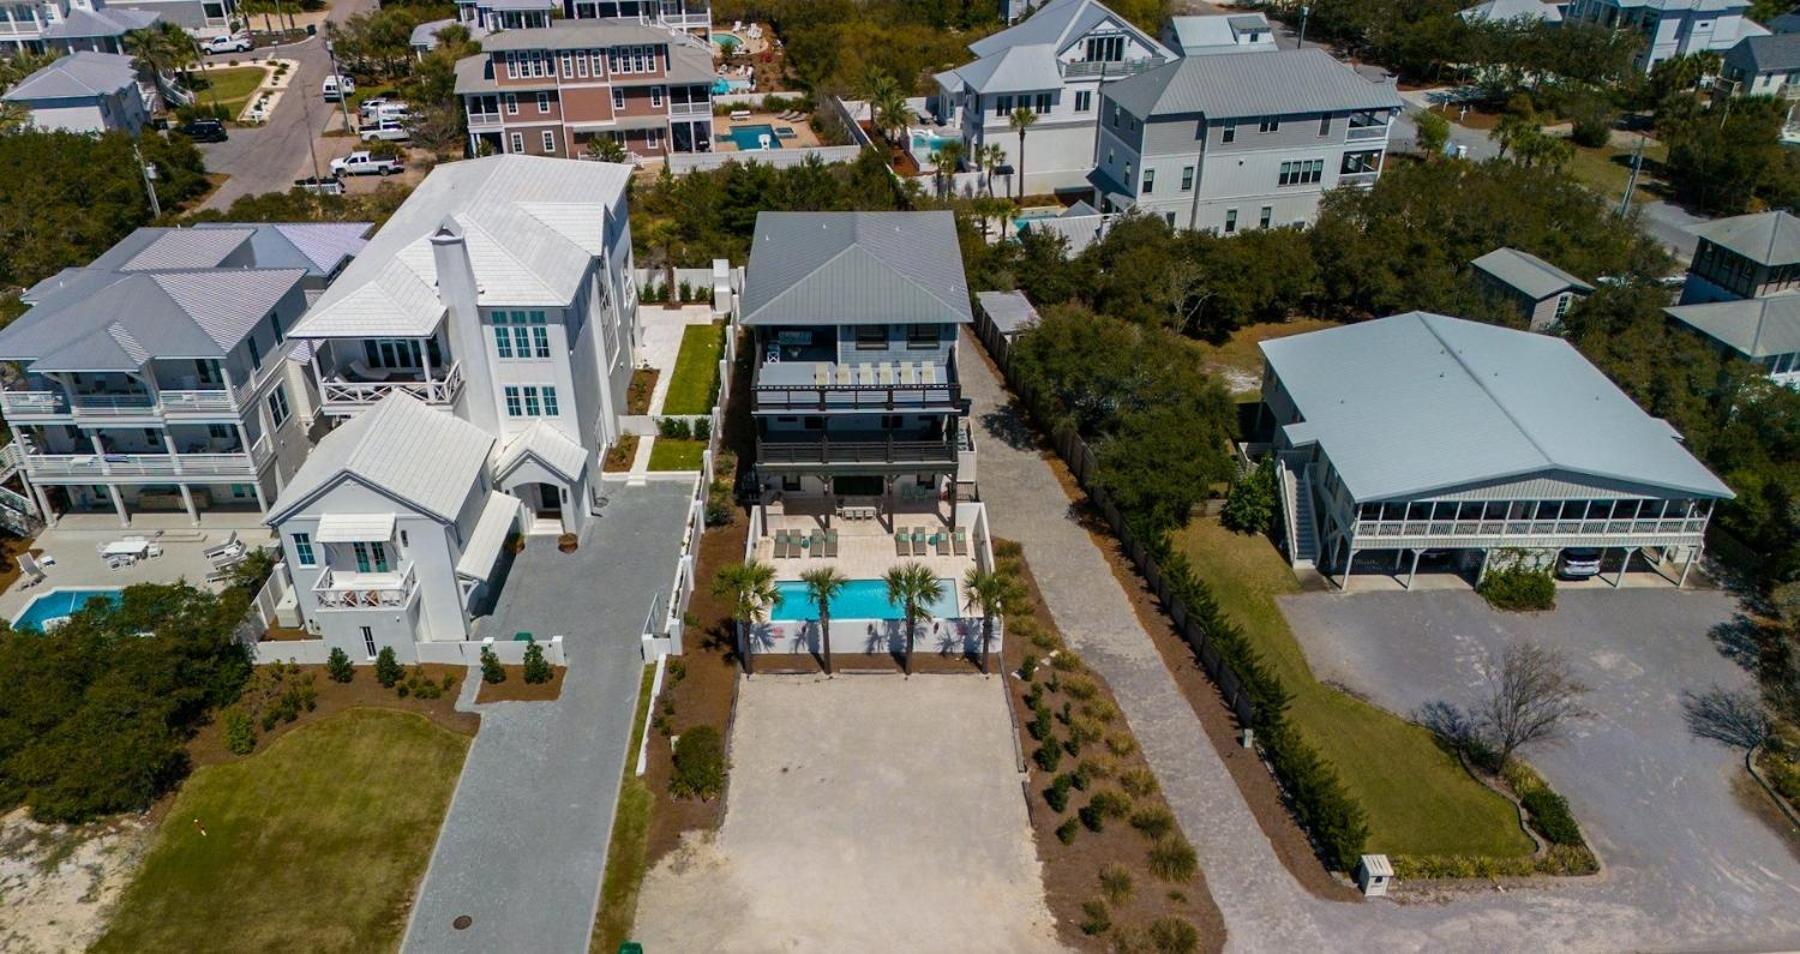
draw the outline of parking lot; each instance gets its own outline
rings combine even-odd
[[[732,764],[724,826],[710,842],[685,846],[661,862],[644,881],[635,935],[651,951],[1058,951],[1024,804],[1001,682],[973,676],[841,676],[836,679],[760,675],[742,684],[730,754]]]
[[[1741,755],[1690,733],[1683,712],[1684,692],[1751,685],[1751,676],[1725,655],[1708,633],[1733,619],[1736,601],[1726,592],[1662,589],[1562,591],[1555,611],[1532,614],[1499,613],[1469,592],[1306,594],[1282,599],[1282,606],[1316,673],[1401,714],[1437,698],[1465,704],[1476,701],[1484,685],[1483,668],[1510,643],[1528,639],[1564,654],[1578,678],[1591,688],[1585,702],[1595,715],[1576,725],[1566,740],[1522,753],[1567,799],[1607,869],[1601,880],[1570,891],[1630,928],[1637,949],[1780,949],[1800,946],[1800,866],[1780,835],[1746,809],[1732,787],[1743,775]]]

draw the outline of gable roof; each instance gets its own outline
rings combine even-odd
[[[1800,68],[1800,33],[1784,32],[1772,35],[1747,37],[1741,40],[1726,53],[1724,58],[1726,65],[1739,69],[1751,75],[1792,71]]]
[[[572,484],[580,479],[587,462],[587,451],[545,420],[535,421],[506,445],[496,462],[495,475],[502,478],[527,459],[535,460]]]
[[[136,86],[136,71],[129,56],[89,51],[81,51],[67,55],[32,73],[5,93],[0,99],[10,102],[26,102],[43,100],[103,96]]]
[[[1059,89],[1063,81],[1054,46],[1047,44],[1027,44],[1007,48],[944,74],[957,76],[972,89],[982,94],[1000,94]]]
[[[1675,306],[1665,309],[1666,314],[1748,358],[1759,359],[1800,351],[1800,295],[1778,295],[1759,299],[1737,300]]]
[[[1689,232],[1766,266],[1800,264],[1800,219],[1785,211],[1773,211],[1718,219],[1692,227]]]
[[[73,39],[120,36],[128,32],[149,27],[161,19],[160,13],[124,8],[86,9],[71,7],[59,22],[47,26],[42,35],[47,39]]]
[[[249,229],[254,259],[260,267],[300,267],[324,276],[329,276],[361,252],[367,243],[365,236],[371,227],[369,222],[327,222],[323,223],[258,223],[247,225],[231,223],[201,223],[195,229]]]
[[[1305,420],[1287,430],[1298,441],[1318,441],[1355,500],[1371,501],[1423,495],[1452,488],[1554,471],[1699,497],[1729,498],[1732,492],[1680,445],[1668,423],[1650,417],[1567,342],[1558,338],[1422,312],[1410,313],[1261,343],[1260,349]]]
[[[509,154],[445,163],[434,168],[293,329],[294,337],[424,336],[434,329],[446,310],[436,291],[437,274],[429,237],[448,221],[462,232],[476,280],[479,306],[553,306],[572,301],[594,259],[606,255],[608,232],[619,233],[625,225],[614,217],[614,207],[622,200],[634,166]]]
[[[1514,21],[1560,23],[1564,18],[1561,10],[1556,4],[1535,0],[1486,0],[1471,7],[1461,10],[1458,14],[1466,21],[1504,23]]]
[[[247,223],[211,222],[182,227],[143,227],[135,230],[92,261],[87,268],[122,272],[232,267],[299,268],[316,277],[328,277],[363,248],[369,223]]]
[[[828,325],[882,323],[971,323],[973,318],[954,220],[951,212],[760,212],[742,297],[742,322],[747,325]]]
[[[1260,51],[1185,57],[1107,85],[1103,93],[1138,118],[1197,113],[1217,118],[1321,113],[1365,109],[1400,109],[1403,104],[1393,84],[1375,84],[1318,48],[1294,50]]]
[[[978,57],[985,57],[1013,46],[1047,44],[1060,52],[1088,32],[1110,22],[1162,56],[1172,59],[1175,54],[1129,21],[1095,0],[1053,0],[1038,9],[1018,24],[968,44],[968,49]]]
[[[1510,247],[1500,247],[1473,260],[1473,266],[1530,298],[1540,300],[1570,288],[1589,294],[1594,290],[1592,285],[1538,257]]]
[[[428,406],[404,392],[393,392],[363,413],[349,420],[321,439],[274,503],[265,522],[273,526],[345,476],[354,478],[442,521],[453,523],[485,466],[495,439],[471,423]]]
[[[300,281],[304,273],[297,269],[226,269],[127,273],[78,270],[59,286],[45,282],[33,287],[34,305],[0,333],[0,360],[28,361],[38,371],[135,371],[151,358],[218,358],[226,356]]]
[[[1249,14],[1216,14],[1172,16],[1167,23],[1165,34],[1183,55],[1207,54],[1219,52],[1230,52],[1239,47],[1249,50],[1271,50],[1276,47],[1271,25],[1263,13]],[[1239,33],[1256,32],[1266,34],[1254,44],[1240,44]]]

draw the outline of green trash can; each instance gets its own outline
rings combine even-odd
[[[622,942],[618,950],[618,954],[643,954],[644,950],[642,945],[639,942],[631,941]]]
[[[515,633],[514,641],[532,641],[533,635],[531,632],[521,631]]]

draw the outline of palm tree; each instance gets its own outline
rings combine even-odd
[[[954,191],[955,176],[963,155],[963,145],[960,140],[953,140],[944,143],[930,155],[934,165],[934,179],[941,199],[945,191],[944,184],[947,180]]]
[[[901,605],[906,628],[906,647],[903,667],[906,674],[910,673],[917,623],[929,617],[928,606],[942,599],[944,594],[942,582],[923,564],[910,562],[890,569],[884,577],[889,603]]]
[[[650,254],[652,267],[661,267],[665,273],[665,289],[669,292],[667,308],[674,309],[680,307],[679,296],[675,295],[677,250],[680,236],[673,220],[658,218],[650,220],[643,225],[643,241]]]
[[[1019,149],[1015,171],[1018,182],[1019,197],[1024,195],[1024,168],[1026,132],[1037,120],[1037,114],[1028,107],[1021,106],[1013,110],[1009,118],[1009,125],[1019,136]]]
[[[965,578],[965,611],[980,614],[983,620],[981,669],[986,674],[990,673],[989,657],[995,619],[1011,615],[1025,600],[1025,590],[1012,575],[971,566]]]
[[[977,162],[985,174],[986,189],[989,197],[993,197],[992,180],[993,171],[1005,162],[1005,155],[1004,148],[997,143],[990,143],[977,150]]]
[[[752,672],[751,649],[751,627],[767,620],[770,610],[782,604],[782,597],[774,582],[774,567],[752,559],[748,562],[722,567],[716,575],[712,589],[714,596],[731,602],[733,619],[737,622],[746,675]]]
[[[910,118],[910,110],[906,103],[905,91],[896,86],[884,90],[879,98],[870,101],[872,117],[878,128],[890,143],[898,144],[899,136],[903,135]]]
[[[801,579],[806,585],[809,595],[815,602],[821,631],[825,671],[829,677],[832,673],[832,661],[830,637],[830,603],[847,584],[849,580],[832,567],[822,567],[802,573]]]

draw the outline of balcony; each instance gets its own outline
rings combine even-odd
[[[147,391],[128,391],[69,394],[61,390],[0,390],[0,412],[9,420],[15,422],[68,417],[100,423],[134,419],[157,420],[164,418],[199,417],[213,418],[238,416],[253,388],[221,388],[208,389],[161,390],[153,394]],[[259,371],[255,383],[260,385],[268,375]]]
[[[1379,541],[1397,538],[1584,538],[1599,546],[1609,539],[1619,546],[1622,538],[1645,537],[1662,539],[1683,536],[1697,537],[1705,532],[1708,516],[1678,517],[1616,519],[1604,518],[1580,519],[1472,519],[1357,520],[1355,532],[1359,546],[1382,546]],[[1396,540],[1392,545],[1402,545]]]
[[[1384,140],[1388,137],[1389,127],[1386,123],[1377,125],[1351,126],[1347,129],[1346,141],[1352,142]]]
[[[26,472],[32,479],[88,479],[157,477],[164,478],[232,478],[253,479],[270,461],[273,455],[268,438],[265,434],[248,452],[169,454],[48,454],[24,452],[23,459]]]
[[[910,365],[840,364],[824,361],[763,362],[759,367],[752,387],[755,413],[881,412],[959,409],[962,399],[954,359],[944,367],[931,364]]]
[[[343,414],[350,413],[372,406],[391,393],[404,392],[430,405],[447,406],[453,402],[463,386],[463,375],[459,362],[453,362],[441,378],[428,378],[420,371],[405,376],[416,380],[359,381],[344,373],[322,374],[319,381],[322,409],[327,413]]]
[[[669,114],[671,118],[710,118],[712,114],[712,105],[709,101],[701,103],[670,103]]]
[[[1111,78],[1122,77],[1136,74],[1160,65],[1161,60],[1150,58],[1144,58],[1128,61],[1083,61],[1064,64],[1063,74],[1065,79],[1104,77]]]
[[[1341,187],[1368,187],[1374,185],[1379,176],[1379,172],[1373,171],[1349,173],[1340,174],[1337,185]]]
[[[403,609],[411,605],[417,596],[418,583],[415,569],[409,564],[403,573],[366,573],[340,570],[327,567],[312,588],[319,610]]]
[[[484,126],[503,126],[503,114],[499,112],[482,112],[470,111],[466,114],[469,127]]]
[[[834,438],[821,433],[785,435],[774,438],[759,437],[757,443],[757,461],[760,466],[781,469],[819,468],[853,470],[883,467],[901,471],[912,469],[946,470],[958,463],[960,446],[958,441],[941,439],[925,440],[897,439],[872,431],[864,433],[848,432]]]
[[[696,13],[663,13],[659,15],[660,22],[666,27],[676,29],[711,29],[712,21],[710,9]]]

